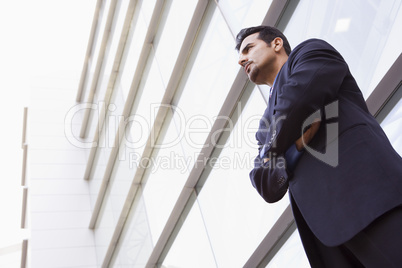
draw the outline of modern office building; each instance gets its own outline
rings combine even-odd
[[[27,110],[29,142],[25,148],[28,166],[25,182],[24,225],[31,233],[22,250],[22,266],[35,268],[58,267],[133,267],[198,268],[269,267],[309,267],[293,218],[287,195],[277,203],[267,204],[251,185],[248,175],[258,150],[254,136],[261,115],[266,108],[269,88],[250,83],[239,65],[234,39],[239,29],[262,24],[276,26],[284,32],[293,48],[303,40],[314,37],[328,41],[344,56],[364,95],[371,113],[376,116],[398,153],[402,155],[402,88],[402,0],[214,0],[93,0],[92,25],[82,25],[89,29],[87,47],[82,47],[85,57],[77,68],[81,71],[80,77],[62,73],[36,80],[32,89],[31,105]]]

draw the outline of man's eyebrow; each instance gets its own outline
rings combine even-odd
[[[252,44],[253,43],[248,43],[241,51],[241,53],[244,53]]]

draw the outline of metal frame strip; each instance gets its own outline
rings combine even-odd
[[[98,0],[96,4],[95,10],[92,23],[89,39],[88,43],[85,57],[83,67],[79,84],[76,99],[77,102],[81,102],[84,90],[85,85],[86,87],[88,69],[89,65],[89,62],[92,61],[94,44],[96,34],[99,30],[98,26],[99,26],[98,20],[99,22],[99,16],[104,0]]]
[[[86,102],[91,104],[94,100],[95,94],[96,93],[103,68],[104,68],[105,56],[107,49],[110,44],[110,37],[112,30],[113,25],[115,22],[115,13],[117,5],[120,0],[111,0],[110,6],[108,11],[108,15],[103,35],[98,57],[97,56],[97,61],[94,74],[91,85],[88,97]],[[91,113],[92,109],[85,109],[84,115],[81,128],[80,135],[81,138],[85,138],[88,126]]]
[[[103,129],[106,116],[106,112],[112,95],[115,89],[115,85],[119,74],[120,76],[120,69],[123,59],[124,52],[127,44],[129,35],[130,29],[136,8],[137,0],[131,0],[129,4],[120,38],[119,44],[114,61],[114,64],[111,75],[109,79],[107,91],[105,92],[104,103],[98,116],[98,122],[96,130],[94,134],[93,142],[98,143],[101,134],[101,130]],[[94,163],[96,152],[99,147],[95,146],[90,149],[90,151],[84,176],[84,180],[89,180],[91,171]]]

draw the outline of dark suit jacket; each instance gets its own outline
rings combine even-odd
[[[260,122],[260,127],[255,136],[261,146],[265,144],[266,156],[272,159],[271,163],[262,164],[260,156],[255,158],[255,167],[250,173],[252,184],[267,202],[275,202],[284,196],[288,186],[290,194],[312,232],[323,243],[329,247],[344,243],[385,212],[402,204],[402,159],[393,148],[380,126],[368,111],[363,97],[343,58],[334,48],[324,41],[315,38],[304,42],[295,48],[278,74],[268,106]],[[286,150],[301,136],[303,123],[314,113],[321,116],[321,123],[318,132],[309,145],[319,155],[313,156],[308,150],[302,155],[292,175],[286,170],[282,156]],[[299,216],[295,216],[296,224]]]

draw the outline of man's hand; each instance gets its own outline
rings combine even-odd
[[[311,125],[307,131],[295,142],[297,150],[300,151],[305,147],[305,145],[309,143],[312,139],[318,130],[320,125],[320,123],[319,119],[316,119]]]

